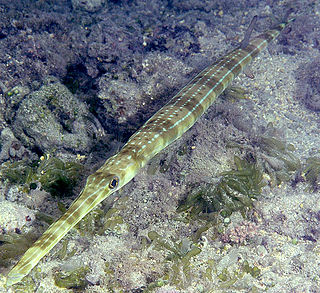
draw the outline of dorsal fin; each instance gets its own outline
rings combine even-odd
[[[240,48],[244,48],[248,46],[251,36],[252,32],[257,21],[257,15],[255,15],[251,21],[249,26],[245,34],[244,38],[241,42],[240,44]]]

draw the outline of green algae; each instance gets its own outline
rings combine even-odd
[[[64,162],[60,159],[55,157],[49,157],[49,158],[37,161],[33,161],[31,162],[24,160],[13,162],[6,162],[1,167],[1,173],[3,178],[13,184],[19,184],[24,186],[23,190],[27,192],[33,189],[36,189],[39,183],[41,184],[41,188],[48,192],[54,196],[67,196],[71,194],[74,187],[80,178],[81,171],[83,170],[83,165],[73,161]]]
[[[192,241],[195,242],[200,240],[198,239],[201,239],[202,234],[211,228],[216,226],[218,224],[215,217],[213,220],[207,218],[207,222],[206,220],[203,225],[200,226],[192,236]]]
[[[0,236],[0,265],[3,266],[8,266],[10,265],[12,260],[18,256],[22,255],[29,247],[31,247],[34,242],[38,237],[39,235],[32,232],[22,234],[12,233],[1,235]]]
[[[301,169],[301,160],[296,156],[294,154],[295,149],[293,145],[288,143],[284,140],[280,139],[276,129],[270,122],[266,128],[266,132],[261,136],[252,138],[251,145],[245,145],[235,142],[231,142],[227,143],[227,147],[231,148],[235,148],[240,150],[246,152],[247,156],[251,156],[261,167],[263,172],[267,174],[270,177],[269,182],[272,187],[278,186],[285,182],[289,182],[292,178],[296,171]]]
[[[18,283],[13,285],[14,292],[19,293],[34,293],[36,290],[36,282],[31,275],[27,275]],[[38,273],[32,275],[36,275],[36,279],[38,279],[39,275]]]
[[[109,262],[105,262],[105,266],[104,270],[107,282],[105,292],[124,292],[123,288],[120,283],[114,275],[115,275],[114,270],[113,272],[112,266]]]
[[[250,266],[248,262],[248,261],[245,260],[242,265],[242,268],[244,272],[249,274],[254,278],[258,278],[261,273],[261,270],[256,266]]]
[[[83,169],[82,165],[76,162],[64,162],[57,158],[53,157],[46,160],[41,160],[37,170],[38,179],[41,184],[42,188],[54,196],[58,196],[71,195],[73,188],[79,179],[79,175]]]
[[[88,284],[88,283],[85,278],[86,274],[90,271],[88,266],[84,266],[68,271],[60,271],[55,273],[54,276],[55,285],[61,288],[74,289],[84,289]]]
[[[300,159],[296,157],[293,153],[294,149],[293,145],[285,143],[285,142],[275,137],[269,136],[262,136],[260,140],[260,147],[263,153],[262,160],[263,158],[263,164],[266,171],[270,176],[273,183],[273,185],[279,185],[283,182],[288,182],[291,178],[294,172],[301,168],[301,164]]]
[[[111,208],[105,213],[104,209],[96,208],[83,218],[75,227],[79,231],[80,235],[84,236],[84,235],[92,237],[94,235],[99,235],[114,234],[121,233],[121,229],[120,224],[124,224],[124,220],[119,214],[120,210],[116,208]]]
[[[154,289],[162,287],[168,284],[168,281],[167,280],[159,279],[155,281],[149,284],[148,284],[147,288],[142,292],[147,293],[155,292],[154,291]]]
[[[307,159],[305,169],[304,167],[303,173],[306,180],[309,185],[309,189],[314,192],[320,189],[320,158],[316,157],[311,157]]]
[[[246,289],[244,288],[240,288],[233,285],[239,280],[243,278],[245,274],[249,274],[255,279],[259,277],[261,273],[261,270],[256,266],[250,266],[248,262],[245,259],[238,269],[232,272],[229,271],[228,268],[224,268],[219,274],[217,274],[218,279],[221,281],[220,288],[221,289],[232,289],[232,288],[237,290]]]
[[[100,235],[106,235],[110,234],[114,235],[118,235],[120,236],[126,229],[127,231],[127,225],[124,220],[122,216],[120,215],[121,211],[126,209],[126,203],[127,199],[128,198],[124,197],[120,199],[119,198],[117,208],[110,208],[106,213],[102,221],[103,225],[99,232],[97,233]]]
[[[113,230],[115,229],[117,225],[122,224],[124,223],[123,218],[120,216],[113,216],[113,217],[107,220],[104,225],[104,229],[107,230]]]
[[[163,237],[155,231],[150,231],[148,234],[149,239],[152,241],[153,248],[157,250],[161,250],[167,253],[165,261],[171,263],[170,268],[166,274],[160,279],[161,283],[173,285],[180,289],[185,289],[189,280],[191,280],[192,273],[191,269],[192,269],[191,259],[201,253],[202,250],[193,242],[186,238],[176,242],[174,241],[170,241]]]
[[[77,251],[77,249],[73,249],[72,251],[68,251],[68,248],[69,240],[65,239],[62,242],[62,248],[57,252],[57,256],[60,260],[64,260],[69,258],[73,256]]]
[[[66,239],[65,238],[62,242],[62,247],[58,253],[58,257],[61,261],[62,260],[66,257],[67,253],[68,240]]]
[[[271,122],[267,126],[266,133],[258,138],[257,144],[259,147],[259,153],[256,154],[256,158],[260,160],[265,172],[268,173],[271,179],[271,186],[279,185],[283,182],[287,182],[291,180],[292,176],[297,170],[301,169],[301,164],[300,159],[296,156],[294,154],[295,149],[294,145],[288,143],[284,140],[280,139],[276,129]]]
[[[88,236],[92,236],[100,232],[103,227],[103,220],[104,212],[102,209],[96,208],[95,209],[85,216],[75,227],[80,233],[80,235],[84,236],[84,235]]]
[[[34,170],[33,170],[32,166],[25,161],[18,161],[14,162],[5,162],[1,167],[1,173],[3,178],[8,180],[10,183],[15,184],[20,184],[29,183],[30,179],[33,175]]]
[[[207,267],[204,274],[204,277],[207,279],[211,282],[213,281],[212,275],[214,274],[212,273],[216,273],[215,262],[213,259],[209,259],[207,262]]]
[[[177,210],[178,212],[189,211],[189,215],[191,219],[204,218],[205,215],[212,213],[219,213],[224,217],[228,217],[235,211],[240,211],[244,213],[247,209],[252,207],[253,199],[254,199],[261,194],[262,189],[266,184],[263,177],[263,173],[260,167],[256,164],[235,156],[234,159],[235,169],[221,173],[221,178],[217,184],[206,183],[201,185],[188,194],[185,200],[181,202]]]

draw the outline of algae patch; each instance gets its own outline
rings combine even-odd
[[[235,169],[221,173],[221,178],[217,184],[205,183],[196,188],[188,194],[185,200],[181,202],[177,210],[179,212],[188,211],[191,218],[204,218],[203,216],[212,213],[220,213],[221,216],[226,217],[230,216],[235,211],[240,211],[244,213],[247,209],[252,207],[253,200],[261,193],[262,189],[266,184],[263,177],[263,173],[260,167],[255,163],[248,162],[246,159],[241,159],[235,155],[234,159]]]
[[[88,266],[84,266],[71,270],[59,271],[54,274],[54,278],[56,286],[63,288],[72,289],[70,288],[77,289],[83,289],[88,285],[88,281],[84,278],[89,271],[89,267]]]
[[[31,247],[34,242],[38,237],[40,235],[38,235],[34,233],[31,232],[23,234],[11,233],[3,235],[0,235],[0,265],[3,266],[8,266],[11,264],[11,260],[18,256],[22,254],[30,247]]]
[[[3,178],[8,180],[11,184],[19,184],[23,185],[23,191],[28,192],[32,189],[37,188],[38,184],[41,184],[41,188],[48,192],[54,196],[66,196],[71,194],[74,187],[80,178],[81,171],[83,170],[83,165],[73,161],[64,162],[60,159],[55,157],[49,157],[49,158],[31,162],[23,160],[14,162],[7,162],[2,165],[0,170]]]
[[[176,242],[167,240],[155,231],[150,231],[148,234],[149,239],[152,241],[153,248],[157,250],[162,250],[168,254],[165,260],[166,262],[170,262],[170,268],[166,274],[159,280],[152,285],[158,287],[167,283],[175,286],[180,289],[186,288],[192,278],[192,264],[191,260],[196,256],[201,253],[202,250],[198,247],[198,245],[189,240],[190,239],[185,238],[180,241]]]
[[[57,158],[53,157],[46,160],[42,160],[39,165],[37,169],[37,173],[38,179],[43,189],[55,196],[70,195],[73,188],[79,179],[79,175],[83,169],[82,165],[76,162],[64,162]]]
[[[306,165],[303,171],[304,176],[309,185],[309,189],[314,192],[320,189],[320,158],[316,157],[311,157],[307,159]]]

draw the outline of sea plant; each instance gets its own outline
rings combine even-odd
[[[241,288],[240,286],[236,286],[235,283],[239,280],[243,278],[246,273],[251,275],[254,278],[258,278],[261,272],[261,270],[256,266],[250,266],[247,260],[246,260],[240,265],[239,269],[232,272],[229,271],[228,268],[224,268],[219,274],[217,274],[218,279],[221,281],[220,288],[225,290],[228,289],[233,289],[238,292],[239,291],[241,291],[246,288]]]
[[[82,165],[76,162],[64,162],[60,159],[55,157],[51,157],[48,159],[41,160],[39,165],[36,171],[35,178],[37,178],[41,184],[42,188],[54,196],[70,195],[76,183],[79,178],[79,175],[83,169]]]
[[[211,213],[219,213],[224,217],[228,217],[235,211],[240,211],[244,213],[247,209],[252,207],[253,200],[261,193],[262,189],[266,184],[263,177],[263,173],[260,167],[255,163],[250,162],[246,159],[241,159],[235,155],[234,159],[235,169],[221,173],[221,177],[217,184],[209,183],[205,183],[192,190],[187,196],[185,200],[181,202],[177,210],[179,212],[188,210],[191,218],[203,218]]]
[[[272,187],[278,186],[283,182],[287,182],[291,180],[296,172],[301,169],[301,163],[299,158],[294,154],[295,148],[293,145],[280,138],[279,131],[274,127],[272,123],[268,123],[266,129],[262,135],[255,136],[255,135],[250,138],[250,144],[244,144],[232,141],[227,144],[227,147],[238,149],[246,153],[247,156],[251,156],[258,164],[262,166],[262,171],[270,176],[269,183]]]
[[[320,158],[316,157],[311,157],[307,159],[305,169],[304,167],[303,173],[305,178],[309,185],[310,190],[314,192],[320,189]]]
[[[296,171],[301,168],[301,164],[300,159],[293,154],[293,152],[295,149],[292,144],[288,144],[284,141],[274,136],[261,136],[259,140],[260,153],[256,156],[260,156],[264,169],[270,176],[272,185],[279,185],[283,182],[288,182]]]
[[[7,266],[11,264],[12,259],[24,253],[33,243],[38,237],[38,236],[40,236],[35,233],[31,232],[21,234],[15,233],[11,232],[13,233],[3,234],[5,235],[0,235],[0,266]]]
[[[192,266],[190,262],[192,258],[198,255],[202,251],[197,244],[193,242],[186,238],[179,241],[171,241],[162,236],[155,231],[151,231],[148,233],[148,237],[152,242],[153,247],[157,250],[161,250],[167,253],[166,262],[170,262],[171,265],[169,270],[162,278],[158,280],[156,284],[164,284],[169,283],[167,284],[173,285],[180,289],[185,289],[186,286],[191,278],[192,273],[191,270]]]
[[[83,267],[78,267],[72,270],[61,270],[57,272],[54,275],[55,285],[61,288],[74,289],[79,289],[77,290],[83,289],[88,285],[88,281],[84,278],[89,271],[89,267],[87,266],[81,266]]]
[[[34,170],[31,163],[23,160],[19,160],[21,161],[10,162],[10,161],[3,163],[0,170],[1,171],[2,177],[3,179],[7,179],[10,183],[15,184],[24,184],[30,181],[34,173]]]
[[[23,190],[28,192],[32,189],[37,188],[38,184],[41,183],[41,188],[48,192],[54,196],[60,196],[71,195],[73,188],[79,179],[83,167],[80,163],[73,161],[64,162],[60,158],[47,156],[47,158],[42,157],[39,161],[29,161],[23,160],[12,162],[6,162],[1,167],[1,173],[3,178],[14,184],[19,184],[23,186]]]

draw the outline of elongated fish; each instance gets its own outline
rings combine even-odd
[[[256,56],[274,39],[278,36],[290,21],[282,23],[252,39],[247,38],[242,45],[202,71],[196,76],[184,87],[163,107],[146,122],[128,141],[118,153],[108,159],[101,168],[87,178],[86,184],[80,195],[72,204],[65,214],[49,227],[47,231],[31,246],[8,274],[7,281],[8,286],[18,282],[32,270],[37,264],[64,236],[74,226],[86,215],[102,201],[112,193],[116,191],[129,182],[150,159],[188,130],[235,78],[250,62]]]

